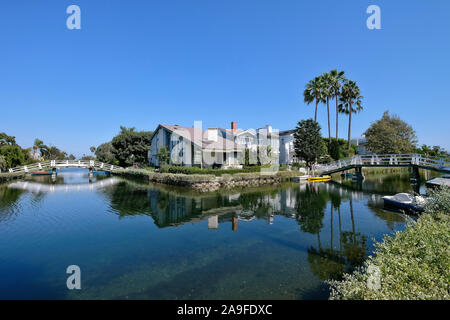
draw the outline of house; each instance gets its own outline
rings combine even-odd
[[[286,130],[284,131],[280,131],[279,134],[279,163],[282,164],[291,164],[295,162],[299,162],[300,160],[295,156],[294,143],[294,136],[295,130]]]
[[[199,127],[185,127],[177,125],[168,125],[160,124],[154,132],[151,143],[151,149],[149,155],[150,165],[158,167],[161,165],[159,160],[158,153],[161,147],[165,147],[170,155],[170,162],[177,165],[188,166],[211,167],[220,167],[224,168],[235,167],[239,167],[243,163],[245,147],[234,142],[234,136],[235,132],[232,127],[223,138],[223,129],[215,128],[209,128],[205,131]]]
[[[367,140],[364,134],[360,137],[354,138],[350,140],[352,144],[356,146],[356,150],[357,154],[371,154],[370,150],[367,149]]]
[[[170,153],[170,163],[185,166],[214,167],[228,168],[233,167],[241,167],[245,162],[245,150],[249,150],[249,164],[257,164],[259,160],[264,163],[278,163],[279,147],[277,130],[273,130],[271,126],[267,125],[263,128],[242,130],[237,128],[237,124],[234,120],[231,124],[230,129],[220,128],[209,128],[203,131],[200,126],[189,127],[185,127],[177,125],[159,125],[155,131],[152,140],[149,156],[150,165],[160,167],[158,152],[162,146]],[[264,152],[270,149],[270,154]]]

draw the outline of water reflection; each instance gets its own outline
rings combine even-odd
[[[367,207],[393,231],[396,223],[404,223],[404,216],[383,210],[383,202],[380,196],[330,183],[302,184],[285,184],[277,188],[264,187],[245,191],[224,191],[212,194],[192,194],[168,187],[143,185],[124,181],[111,188],[101,190],[109,197],[111,209],[122,218],[132,215],[150,215],[158,228],[181,226],[187,223],[195,223],[207,220],[206,229],[211,230],[218,230],[222,224],[231,222],[231,230],[238,231],[238,224],[255,220],[265,220],[268,225],[276,224],[276,216],[283,216],[297,221],[300,231],[316,236],[316,244],[307,248],[307,258],[313,273],[320,279],[339,279],[344,272],[349,272],[361,265],[369,251],[366,235],[359,231],[355,216],[354,202],[366,202],[371,204]],[[344,230],[343,224],[351,227]],[[327,237],[326,242],[321,237]]]
[[[327,298],[328,292],[322,281],[326,279],[339,279],[343,273],[358,267],[373,248],[372,238],[379,240],[386,233],[403,228],[405,219],[399,214],[383,210],[382,195],[349,185],[330,183],[300,184],[286,183],[281,185],[221,191],[201,195],[190,190],[161,185],[150,185],[112,177],[96,177],[91,183],[85,174],[66,173],[58,175],[56,183],[44,176],[0,187],[0,231],[0,235],[9,245],[0,245],[5,254],[5,264],[0,266],[0,272],[17,269],[16,260],[9,258],[19,256],[31,265],[40,265],[57,270],[74,261],[83,265],[86,271],[86,288],[79,293],[69,293],[70,298],[117,298],[125,297],[167,299],[190,298],[274,299]],[[4,223],[11,214],[24,216],[10,228]],[[68,293],[47,287],[52,298],[64,298]],[[30,197],[41,202],[40,208],[27,206]],[[52,277],[43,281],[38,274],[40,284],[54,281]],[[17,290],[17,297],[27,297]],[[39,252],[39,256],[31,256],[31,252]],[[2,285],[0,280],[0,297]]]
[[[28,191],[34,193],[62,192],[70,192],[89,191],[93,191],[97,189],[104,188],[115,184],[121,181],[117,178],[112,177],[107,179],[102,179],[98,181],[89,183],[76,183],[66,184],[62,183],[58,184],[51,184],[38,182],[26,181],[19,181],[11,183],[8,187],[11,189],[19,189]]]

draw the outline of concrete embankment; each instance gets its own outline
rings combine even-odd
[[[220,188],[230,188],[256,186],[271,184],[277,184],[288,180],[292,177],[298,175],[298,172],[290,171],[281,171],[273,174],[249,173],[245,173],[225,174],[218,176],[207,174],[183,174],[161,173],[157,173],[146,170],[119,170],[112,173],[115,175],[157,183],[187,187],[194,189],[199,192],[209,192],[218,190]]]

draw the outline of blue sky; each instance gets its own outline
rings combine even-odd
[[[14,0],[0,3],[0,130],[16,137],[18,143],[24,147],[31,146],[36,137],[75,155],[89,154],[89,147],[108,141],[118,132],[120,125],[133,126],[140,130],[152,130],[160,123],[192,126],[194,120],[203,120],[203,127],[229,127],[232,120],[238,121],[238,128],[257,128],[269,124],[281,130],[293,128],[298,120],[314,117],[314,105],[304,105],[302,94],[305,84],[315,76],[335,68],[346,71],[346,76],[359,84],[364,100],[364,111],[353,118],[352,136],[358,136],[387,109],[415,127],[420,142],[450,148],[448,130],[450,115],[448,103],[450,64],[450,1],[442,0],[379,1],[349,0],[344,1],[256,0],[178,0],[140,1]],[[81,7],[81,30],[67,30],[66,25],[66,9],[71,3]],[[382,30],[369,30],[366,26],[366,9],[371,3],[380,6]],[[319,108],[319,120],[326,136],[326,107]],[[347,137],[347,120],[343,115],[340,119],[340,137]]]

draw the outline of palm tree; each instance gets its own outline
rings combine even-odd
[[[331,81],[332,81],[331,86],[331,94],[332,98],[335,98],[336,102],[336,141],[338,138],[338,124],[339,106],[338,101],[341,95],[341,84],[346,81],[345,80],[344,71],[338,71],[335,69],[330,71]]]
[[[308,82],[304,91],[304,102],[308,104],[308,106],[311,102],[315,101],[316,102],[315,111],[315,116],[314,120],[317,121],[317,116],[318,104],[321,102],[325,102],[324,95],[323,84],[323,80],[321,76],[319,76]]]
[[[352,113],[356,113],[361,111],[363,109],[362,104],[362,98],[363,98],[360,94],[360,90],[356,83],[356,82],[347,80],[342,87],[341,97],[340,99],[341,103],[339,106],[339,111],[348,115],[349,116],[348,139],[348,149],[350,152],[351,141],[350,143],[351,135],[351,117]]]
[[[331,143],[330,119],[329,104],[329,100],[333,97],[332,90],[333,79],[330,73],[325,73],[322,75],[323,87],[323,91],[324,97],[326,101],[327,106],[328,126],[329,146]]]

